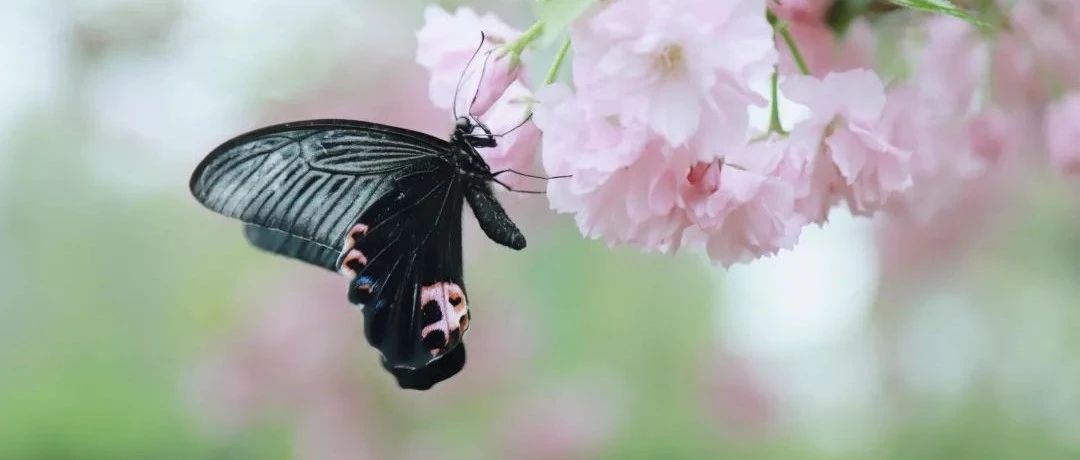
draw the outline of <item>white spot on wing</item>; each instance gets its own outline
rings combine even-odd
[[[468,310],[467,301],[463,291],[459,285],[451,282],[438,282],[421,288],[419,308],[422,308],[433,300],[439,307],[442,314],[440,320],[425,325],[421,332],[422,339],[436,330],[441,331],[449,341],[451,331],[460,329],[462,336],[468,328]],[[433,355],[439,353],[441,349],[431,350]]]

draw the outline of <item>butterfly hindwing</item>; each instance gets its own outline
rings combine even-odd
[[[384,366],[394,374],[402,387],[424,389],[455,374],[464,364],[465,357],[462,336],[468,327],[469,313],[462,272],[461,219],[464,197],[464,185],[461,178],[448,172],[439,171],[403,179],[396,183],[395,190],[377,202],[360,217],[345,237],[341,271],[351,278],[349,297],[354,303],[364,304],[365,328],[368,341],[382,352]]]
[[[337,270],[336,264],[340,253],[339,249],[289,234],[283,231],[251,224],[244,224],[244,233],[247,240],[253,245],[259,248],[273,253],[319,265],[330,270]]]

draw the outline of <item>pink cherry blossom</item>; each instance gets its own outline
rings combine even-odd
[[[1076,91],[1050,106],[1047,111],[1045,122],[1045,140],[1053,165],[1064,174],[1080,178],[1080,91]]]
[[[431,72],[430,97],[435,105],[462,115],[468,113],[487,125],[496,134],[503,134],[495,148],[480,149],[480,153],[493,171],[509,169],[525,172],[533,170],[540,132],[532,122],[525,122],[533,93],[521,82],[522,66],[513,61],[502,46],[521,34],[490,13],[480,16],[468,8],[460,8],[453,15],[433,5],[425,10],[425,25],[417,34],[418,44],[417,61]],[[505,174],[499,180],[513,187],[524,182],[520,177]],[[485,39],[477,56],[473,56],[480,44],[481,30]],[[463,77],[461,89],[456,88]]]
[[[912,16],[910,32],[892,53],[907,80],[884,85],[873,69],[880,25],[857,17],[843,36],[836,36],[826,22],[828,0],[625,0],[598,3],[571,24],[573,89],[559,84],[540,90],[534,99],[500,45],[520,34],[489,15],[482,18],[467,9],[452,14],[430,8],[417,59],[432,72],[432,100],[444,107],[452,106],[449,95],[477,42],[463,38],[468,32],[491,29],[477,64],[464,73],[475,116],[498,132],[509,130],[535,101],[535,121],[500,139],[499,147],[480,152],[494,169],[531,170],[538,141],[543,144],[543,169],[549,174],[573,176],[547,183],[551,208],[573,215],[582,234],[614,244],[633,244],[649,250],[672,251],[685,246],[703,246],[715,262],[726,265],[764,256],[792,247],[806,223],[825,223],[833,206],[844,203],[854,214],[870,216],[885,208],[924,224],[955,205],[982,178],[1047,146],[1056,167],[1071,175],[1077,169],[1069,122],[1060,121],[1077,117],[1066,99],[1048,109],[1051,98],[1080,86],[1080,60],[1072,44],[1080,40],[1080,4],[1063,0],[1028,2],[1007,10],[1007,24],[991,38],[966,21],[937,15]],[[786,102],[804,106],[809,115],[781,132],[748,139],[748,107],[766,104],[761,86],[777,68]],[[790,49],[765,20],[766,7],[786,23],[812,74],[799,76]],[[484,83],[476,77],[486,67]]]
[[[808,107],[813,115],[797,125],[791,134],[790,155],[804,163],[802,180],[810,180],[810,187],[800,187],[801,194],[797,195],[799,209],[811,222],[824,222],[830,204],[844,200],[854,214],[868,215],[878,210],[891,198],[910,187],[912,179],[909,170],[910,153],[892,144],[881,129],[880,123],[885,103],[884,86],[875,74],[864,69],[839,73],[831,73],[822,80],[804,76],[791,76],[783,85],[784,92],[792,100]]]
[[[521,63],[511,58],[507,51],[496,49],[486,52],[476,58],[482,61],[472,67],[479,67],[465,70],[468,81],[462,85],[464,97],[460,97],[459,108],[463,111],[467,108],[468,113],[475,116],[484,115],[512,84],[518,83],[522,75],[522,67]]]
[[[685,215],[677,206],[677,183],[691,165],[663,154],[663,141],[640,126],[623,126],[611,118],[588,113],[588,108],[563,85],[556,84],[538,92],[539,101],[534,118],[537,125],[543,132],[543,161],[545,169],[551,175],[573,174],[569,179],[548,181],[548,195],[552,208],[560,212],[573,213],[581,232],[587,237],[604,239],[613,244],[632,243],[648,249],[668,250],[678,246],[685,223]]]
[[[791,249],[806,219],[795,213],[795,191],[792,184],[775,173],[784,145],[771,143],[757,143],[725,156],[724,162],[700,163],[690,169],[683,187],[682,197],[689,207],[690,220],[697,226],[689,230],[688,240],[702,239],[711,259],[726,266],[739,262],[745,262],[762,256],[775,254],[779,249]]]
[[[601,238],[613,244],[634,244],[650,250],[671,251],[683,245],[704,246],[713,260],[724,265],[767,255],[792,246],[805,219],[794,212],[794,188],[774,173],[781,171],[779,152],[772,143],[734,148],[728,152],[716,151],[712,160],[705,162],[688,162],[689,156],[672,151],[688,147],[673,148],[642,126],[623,126],[611,118],[590,116],[587,104],[576,98],[565,86],[556,85],[540,91],[535,121],[545,134],[543,138],[545,168],[549,174],[573,174],[572,178],[548,182],[548,194],[553,209],[574,214],[582,234],[592,238]]]
[[[574,92],[559,84],[539,91],[535,120],[543,134],[543,164],[549,175],[571,174],[570,179],[548,182],[548,194],[553,209],[573,214],[583,235],[616,244],[634,244],[650,250],[672,251],[685,244],[704,246],[715,261],[724,265],[774,253],[793,244],[804,220],[794,212],[794,188],[773,174],[779,166],[770,163],[768,170],[752,160],[741,164],[740,156],[750,157],[747,145],[747,106],[763,101],[749,88],[752,79],[767,79],[776,59],[762,0],[732,2],[631,0],[605,5],[572,27],[575,50]]]
[[[491,13],[479,16],[471,9],[463,7],[451,14],[436,6],[429,6],[425,11],[425,24],[417,33],[417,62],[430,71],[429,96],[437,107],[448,110],[454,108],[460,114],[470,113],[481,116],[521,74],[520,64],[514,63],[501,47],[521,34],[519,30],[512,28]],[[463,74],[465,79],[459,91],[458,86]],[[470,66],[468,62],[477,53]]]
[[[677,2],[658,0],[625,0],[607,5],[591,16],[578,21],[572,29],[574,47],[574,82],[580,97],[589,102],[589,110],[616,117],[624,125],[643,125],[659,135],[672,147],[698,142],[700,147],[689,153],[708,156],[712,147],[732,139],[743,140],[747,103],[764,103],[748,86],[753,77],[767,77],[776,58],[771,29],[764,16],[764,0],[742,0],[732,1],[692,0]],[[718,124],[708,123],[710,119],[723,122]]]

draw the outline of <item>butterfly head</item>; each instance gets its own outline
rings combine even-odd
[[[495,137],[487,126],[481,122],[470,117],[464,116],[459,116],[456,120],[453,138],[457,142],[465,144],[473,148],[488,148],[495,147],[497,144]],[[475,132],[479,129],[480,133]]]
[[[455,123],[455,134],[469,134],[474,130],[475,126],[474,122],[468,117],[464,116],[458,116]]]

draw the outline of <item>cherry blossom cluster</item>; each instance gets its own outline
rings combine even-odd
[[[548,175],[570,177],[546,183],[552,209],[573,215],[584,236],[668,253],[684,246],[704,247],[712,261],[726,266],[793,248],[805,226],[824,223],[838,206],[865,217],[888,211],[929,223],[980,179],[1010,164],[1047,164],[1065,177],[1080,177],[1080,33],[1080,1],[1052,0],[992,3],[963,18],[904,9],[891,2],[849,2],[865,6],[840,27],[828,13],[840,0],[624,0],[587,2],[565,31],[566,39],[543,83],[527,83],[537,38],[552,32],[543,21],[522,32],[490,14],[481,16],[466,7],[452,13],[430,6],[418,35],[418,62],[431,72],[430,98],[437,106],[477,118],[499,133],[509,131],[497,148],[480,150],[493,168],[531,172],[539,162]],[[573,66],[569,82],[557,78],[564,60]]]

